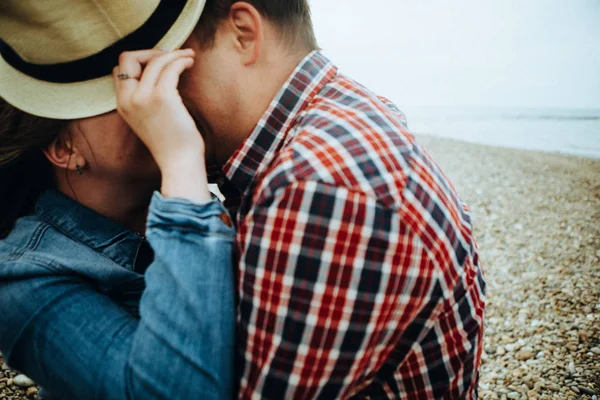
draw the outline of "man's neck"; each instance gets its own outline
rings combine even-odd
[[[310,49],[303,49],[268,61],[269,68],[262,70],[262,77],[254,80],[256,85],[247,91],[248,95],[242,105],[243,113],[239,113],[240,116],[245,114],[245,118],[241,120],[239,125],[233,134],[228,137],[223,136],[219,137],[220,145],[216,148],[218,152],[216,158],[220,164],[224,164],[234,153],[254,130],[274,99],[290,77],[299,64],[311,51]]]
[[[57,188],[60,192],[84,206],[113,221],[143,236],[145,231],[147,213],[152,194],[155,188],[151,187],[141,188],[133,184],[98,182],[94,182],[92,178],[84,181],[82,177],[77,177],[68,181],[64,176],[62,179],[58,179]]]

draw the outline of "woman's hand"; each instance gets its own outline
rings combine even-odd
[[[204,141],[193,119],[185,107],[177,89],[180,75],[194,63],[192,50],[180,50],[169,52],[158,50],[139,51],[123,53],[119,60],[119,66],[114,69],[113,76],[117,97],[117,106],[120,114],[150,150],[162,173],[162,192],[164,197],[179,197],[201,202],[211,200],[206,174]]]

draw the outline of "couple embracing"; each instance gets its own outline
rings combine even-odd
[[[345,76],[318,50],[307,0],[93,0],[3,0],[0,7],[0,346],[7,362],[43,386],[42,399],[293,399],[476,398],[483,334],[485,287],[468,210],[440,169],[409,132],[403,115],[394,105]],[[223,204],[209,192],[209,181],[218,183],[226,199]]]

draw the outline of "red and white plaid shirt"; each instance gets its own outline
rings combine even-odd
[[[254,130],[222,170],[241,195],[237,213],[239,264],[239,361],[240,399],[430,398],[475,398],[483,339],[485,288],[468,210],[437,165],[408,132],[403,116],[394,106],[342,75],[320,52],[313,52],[301,62]]]

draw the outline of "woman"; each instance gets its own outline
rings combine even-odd
[[[119,67],[113,77],[121,111],[143,141],[144,145],[115,111],[99,115],[96,110],[85,117],[62,120],[39,117],[53,113],[36,99],[21,100],[10,89],[9,75],[0,75],[0,95],[11,101],[0,101],[0,233],[3,238],[0,242],[0,348],[8,364],[33,378],[56,398],[77,399],[227,398],[231,397],[234,343],[234,292],[231,254],[234,233],[223,206],[212,200],[207,185],[202,138],[178,95],[177,86],[179,75],[193,63],[190,50],[170,52],[148,51],[135,67],[140,71]],[[132,96],[152,100],[147,107],[132,107]],[[192,28],[200,13],[182,14]],[[179,31],[181,43],[190,31]]]

